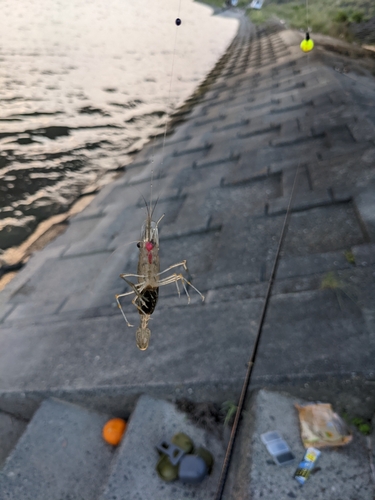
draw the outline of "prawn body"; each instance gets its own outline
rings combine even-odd
[[[137,270],[138,278],[138,283],[141,287],[140,295],[136,297],[134,302],[140,314],[140,325],[136,332],[136,339],[137,347],[141,350],[146,350],[148,346],[151,333],[148,324],[151,315],[154,311],[158,300],[159,289],[158,282],[158,275],[160,271],[159,248],[158,223],[153,222],[149,216],[142,226],[141,239],[138,244],[139,250],[139,257]],[[146,285],[142,290],[143,279]]]
[[[135,294],[132,304],[137,308],[140,316],[140,324],[136,332],[136,341],[137,347],[141,350],[145,350],[148,348],[151,332],[148,326],[149,321],[158,301],[159,287],[167,284],[176,283],[177,291],[180,296],[180,291],[178,285],[178,281],[180,281],[188,298],[188,302],[190,302],[190,297],[187,289],[186,284],[192,287],[201,297],[203,302],[204,297],[182,274],[174,273],[167,277],[161,279],[159,276],[174,268],[183,267],[186,272],[188,272],[187,265],[185,260],[169,267],[160,273],[159,244],[158,226],[164,215],[156,222],[152,220],[152,214],[146,202],[147,214],[147,218],[142,227],[140,240],[137,244],[139,251],[137,274],[121,274],[120,276],[132,289],[131,291],[115,296],[117,304],[126,322],[129,327],[134,326],[129,323],[119,299],[125,296]],[[134,283],[126,278],[135,277],[138,282]]]

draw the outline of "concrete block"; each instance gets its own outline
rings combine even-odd
[[[298,414],[293,404],[307,404],[308,402],[285,394],[261,390],[250,399],[250,407],[245,414],[237,441],[229,476],[228,485],[223,499],[244,498],[275,500],[281,497],[302,500],[313,497],[320,500],[334,500],[351,499],[372,500],[374,492],[365,437],[353,430],[354,434],[353,441],[344,447],[322,448],[315,470],[302,488],[292,477],[299,462],[303,458],[305,451],[301,441]],[[275,465],[260,438],[260,434],[278,429],[296,457],[294,464],[279,467]]]
[[[60,500],[64,498],[72,498],[86,500],[91,500],[97,497],[102,486],[107,477],[111,460],[114,452],[113,448],[104,442],[101,435],[102,427],[109,417],[66,403],[55,400],[46,400],[42,404],[18,442],[0,473],[0,497],[4,500]]]
[[[194,233],[200,233],[206,231],[208,227],[210,216],[205,209],[205,197],[204,199],[199,192],[194,195],[193,193],[186,197],[186,198],[177,217],[176,221],[163,227],[162,237],[165,239],[177,237]]]
[[[206,100],[203,100],[203,105],[206,107],[215,107],[225,105],[225,106],[229,106],[233,103],[234,99],[233,95],[228,97],[222,96],[224,97],[219,97],[215,99],[209,100],[207,103]]]
[[[375,128],[371,121],[366,118],[362,116],[353,123],[348,123],[348,127],[355,140],[358,142],[364,142],[373,140],[375,136]]]
[[[222,179],[221,187],[225,187],[239,185],[244,185],[250,183],[262,181],[266,180],[270,176],[269,171],[267,168],[262,169],[255,173],[252,173],[248,167],[248,163],[243,162],[241,164],[237,165],[230,174]]]
[[[39,302],[32,301],[24,303],[20,303],[15,306],[11,313],[7,316],[6,321],[10,322],[15,321],[22,319],[27,320],[36,320],[45,316],[49,316],[55,314],[58,310],[63,302],[64,302],[65,298],[61,298],[61,299],[54,302],[47,302],[43,301],[38,303]]]
[[[32,254],[26,265],[22,268],[22,272],[17,273],[13,279],[1,293],[1,302],[4,303],[7,301],[13,302],[17,302],[17,299],[14,300],[19,290],[26,286],[29,280],[36,274],[41,271],[46,262],[50,259],[59,259],[68,246],[64,245],[61,245],[57,247],[48,246],[40,252],[36,252]]]
[[[3,328],[0,343],[0,392],[27,391],[31,394],[58,394],[62,391],[73,392],[93,388],[89,396],[82,395],[82,403],[91,397],[98,397],[117,386],[129,389],[134,388],[141,392],[150,384],[185,385],[189,380],[201,383],[207,378],[212,379],[212,363],[216,363],[219,356],[224,356],[220,370],[220,377],[229,378],[238,371],[241,378],[243,370],[244,348],[250,342],[254,333],[244,336],[243,332],[250,319],[255,319],[259,313],[258,304],[254,306],[245,302],[222,305],[213,304],[209,306],[201,302],[196,305],[171,308],[167,301],[160,299],[160,306],[166,305],[168,309],[157,308],[152,317],[150,346],[146,352],[139,351],[135,342],[135,329],[127,326],[119,311],[115,315],[82,319],[67,319],[44,324],[29,324],[19,328]],[[130,321],[137,326],[140,317],[130,301],[124,304],[124,309]],[[181,296],[181,302],[186,303],[186,298]],[[148,379],[143,378],[147,371]],[[173,379],[168,375],[173,372]]]
[[[190,141],[193,137],[193,136],[189,134],[186,134],[179,137],[174,138],[175,134],[172,138],[166,140],[164,145],[164,147],[173,147],[177,144],[186,143]],[[163,147],[163,142],[161,141],[156,147],[160,148]]]
[[[212,267],[214,263],[213,253],[212,249],[217,245],[221,235],[220,227],[215,228],[211,226],[205,233],[195,233],[177,238],[173,238],[161,239],[161,246],[160,259],[161,271],[172,265],[183,260],[187,260],[188,269],[192,276],[193,280],[197,278],[203,273],[208,272]],[[163,291],[159,289],[161,297],[165,290],[170,290],[174,297],[178,297],[175,285],[171,286],[165,287]],[[169,273],[171,274],[174,272],[181,272],[182,270],[175,269]],[[195,295],[192,290],[192,295]],[[181,304],[182,300],[178,302]]]
[[[205,117],[198,120],[193,123],[194,128],[195,127],[200,127],[209,125],[213,125],[217,123],[221,123],[224,119],[225,121],[226,115],[223,113],[221,113],[216,116],[211,117],[206,115]]]
[[[373,182],[364,189],[359,192],[354,198],[354,202],[366,232],[371,241],[375,241],[375,182]]]
[[[282,136],[271,141],[271,145],[274,147],[290,147],[299,144],[308,143],[315,140],[315,138],[308,134],[304,133],[298,133],[298,128],[297,125],[295,129],[292,133],[283,135]]]
[[[11,312],[14,309],[15,305],[13,304],[6,303],[0,305],[0,322],[4,321],[4,320]]]
[[[354,246],[352,247],[352,251],[355,258],[356,264],[365,267],[369,265],[375,264],[375,244],[364,244],[366,245]]]
[[[205,277],[197,276],[197,284],[201,279],[207,282],[209,289],[238,284],[260,282],[262,273],[262,267],[268,259],[272,260],[276,247],[277,236],[280,232],[282,223],[280,218],[252,217],[248,217],[246,212],[239,214],[233,207],[231,212],[229,208],[223,223],[220,242],[214,249],[213,259],[215,272]],[[245,190],[243,195],[251,193],[260,192],[259,184],[255,183]],[[241,196],[238,189],[233,188],[233,196]],[[268,181],[264,180],[265,189],[268,185]],[[244,252],[244,247],[250,250]],[[261,252],[260,248],[268,250]],[[230,241],[231,245],[226,244]]]
[[[359,224],[358,219],[352,204],[350,202],[311,208],[307,210],[292,212],[289,224],[287,236],[284,241],[283,250],[285,256],[307,255],[312,254],[348,250],[354,245],[359,245],[365,243],[364,234]]]
[[[103,252],[86,255],[61,259],[47,259],[42,267],[36,272],[32,276],[23,286],[19,288],[12,298],[12,302],[17,303],[24,303],[28,301],[35,303],[43,303],[52,304],[52,309],[56,303],[60,303],[72,293],[79,290],[83,295],[94,281],[98,272],[111,252]]]
[[[231,162],[235,162],[239,159],[240,155],[237,151],[233,150],[229,150],[229,152],[226,147],[221,149],[226,149],[220,153],[221,152],[216,152],[218,148],[214,148],[215,150],[216,154],[210,154],[203,160],[198,160],[193,163],[193,168],[198,168],[213,167],[225,163]]]
[[[295,186],[295,193],[298,193],[300,195],[303,193],[308,193],[312,191],[311,180],[308,165],[300,165],[299,168]],[[291,194],[293,187],[295,179],[296,173],[296,169],[286,168],[282,173],[282,189],[283,197],[287,197]]]
[[[298,377],[305,375],[314,376],[327,371],[346,374],[360,366],[361,373],[373,370],[373,365],[371,359],[374,355],[369,333],[366,328],[362,312],[356,303],[348,297],[342,295],[340,303],[334,290],[319,290],[290,294],[273,296],[270,303],[259,349],[257,361],[253,373],[254,378],[265,376],[270,369],[272,363],[277,359],[277,367],[273,365],[273,376],[287,376],[292,373],[297,373],[294,368],[299,364]],[[363,349],[363,343],[364,341],[367,349]],[[298,359],[294,354],[298,352]],[[341,345],[339,350],[336,345]]]
[[[277,279],[284,279],[290,277],[300,276],[323,273],[332,272],[342,269],[349,269],[354,266],[346,259],[343,251],[331,252],[310,255],[308,256],[300,256],[285,258],[281,258],[278,266]],[[271,273],[272,266],[268,264],[267,268],[266,279],[268,279]]]
[[[213,497],[216,489],[224,453],[224,444],[213,435],[208,433],[189,422],[185,414],[179,411],[170,403],[145,396],[141,396],[132,415],[124,438],[112,467],[110,477],[100,500],[110,500],[124,498],[131,500],[169,500],[180,498],[191,498],[205,500]],[[155,467],[159,456],[155,446],[165,439],[169,440],[178,432],[184,432],[192,439],[196,447],[202,446],[208,449],[214,457],[215,461],[212,473],[204,479],[202,483],[190,485],[177,481],[167,483],[161,480],[155,471]]]
[[[306,192],[300,195],[298,194],[294,199],[290,210],[293,212],[301,211],[323,206],[332,205],[333,201],[328,191],[326,189],[321,191],[314,191]],[[280,198],[269,202],[267,213],[269,215],[278,215],[286,213],[290,198],[289,196],[284,196]]]
[[[250,121],[249,119],[245,118],[239,121],[238,120],[230,123],[225,123],[219,126],[217,125],[216,124],[213,128],[213,132],[219,132],[242,128],[248,125]]]
[[[25,430],[27,425],[27,421],[16,417],[13,415],[2,412],[0,412],[0,440],[1,444],[0,451],[0,470],[4,464],[6,459],[10,453]]]
[[[278,133],[280,130],[280,125],[275,124],[277,125],[272,125],[263,127],[261,128],[255,127],[252,125],[248,127],[243,131],[237,133],[237,137],[243,139],[255,137],[259,140],[258,137],[259,136]],[[267,140],[267,143],[271,138],[268,136],[266,140]]]
[[[197,153],[207,153],[212,146],[212,142],[205,142],[205,143],[199,146],[183,149],[175,150],[173,154],[174,157],[178,157]]]
[[[261,168],[270,166],[269,165],[288,161],[292,164],[298,164],[300,159],[309,158],[317,158],[319,154],[321,158],[329,152],[324,138],[317,138],[287,146],[281,147],[264,147],[257,151],[256,166]],[[306,163],[303,159],[301,163]]]
[[[129,232],[141,227],[142,213],[135,205],[140,193],[134,189],[131,195],[132,206],[123,206],[122,199],[107,212],[105,216],[100,218],[87,234],[77,238],[71,243],[69,247],[64,253],[64,258],[73,257],[108,251],[112,247],[113,239],[119,232],[123,231],[126,223],[126,230]],[[126,196],[126,191],[123,195]]]

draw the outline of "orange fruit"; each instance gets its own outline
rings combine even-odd
[[[115,418],[108,421],[104,426],[102,432],[103,439],[108,443],[112,445],[116,446],[120,443],[126,428],[126,423],[123,419],[119,418]]]

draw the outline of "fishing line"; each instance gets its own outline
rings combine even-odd
[[[176,26],[172,57],[171,72],[168,94],[167,103],[167,109],[165,121],[163,139],[161,160],[160,163],[160,168],[158,173],[157,180],[159,180],[161,175],[161,171],[164,164],[164,154],[168,123],[169,116],[168,112],[171,102],[171,93],[174,73],[175,55],[176,54],[177,38],[178,29],[181,24],[180,14],[181,8],[181,4],[182,0],[179,0],[178,10],[177,17],[175,21]],[[151,179],[150,192],[151,190],[150,199],[150,210],[152,206],[152,193],[153,175],[154,171],[152,169],[151,175]],[[155,141],[154,143],[153,154],[155,149]],[[155,140],[156,135],[153,139]]]
[[[308,33],[309,29],[309,11],[308,0],[306,0],[306,30]]]
[[[272,289],[278,265],[280,253],[287,229],[290,216],[290,211],[294,197],[295,188],[300,165],[298,162],[295,175],[292,189],[285,217],[271,274],[268,284],[267,292],[265,297],[261,314],[258,326],[257,333],[253,348],[248,364],[247,370],[242,388],[240,397],[225,456],[217,490],[215,496],[215,500],[221,500],[228,472],[234,444],[236,437],[240,418],[242,413],[245,400],[249,385],[253,367],[255,362],[260,339]]]
[[[170,105],[170,99],[173,80],[174,66],[175,54],[177,42],[177,38],[178,28],[181,24],[180,14],[181,6],[181,1],[183,0],[179,0],[179,4],[177,17],[175,22],[176,24],[175,38],[174,45],[172,60],[171,74],[170,81],[168,97],[167,106],[167,111]],[[164,159],[164,150],[166,138],[168,119],[168,114],[167,112],[164,131],[163,145],[162,152],[162,160],[161,165],[163,165]]]

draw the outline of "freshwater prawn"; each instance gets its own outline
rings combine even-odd
[[[188,303],[190,303],[190,296],[187,289],[187,285],[194,289],[201,297],[204,302],[204,295],[196,288],[180,273],[174,273],[164,278],[159,277],[169,271],[178,267],[182,267],[188,273],[187,261],[185,260],[175,264],[160,272],[159,247],[159,241],[158,226],[164,216],[163,214],[156,223],[153,219],[152,221],[153,212],[155,208],[151,211],[149,206],[146,201],[147,217],[142,226],[140,240],[137,244],[139,251],[137,274],[120,274],[120,277],[130,286],[132,290],[123,294],[115,295],[117,304],[128,326],[132,327],[126,316],[119,299],[129,295],[136,294],[132,302],[139,312],[140,318],[140,324],[136,332],[136,341],[137,347],[141,350],[147,350],[151,333],[148,325],[151,315],[154,311],[158,300],[159,287],[173,283],[176,283],[178,295],[180,295],[180,291],[178,283],[180,281],[188,298]],[[127,279],[132,277],[137,278],[139,283],[134,283]]]

